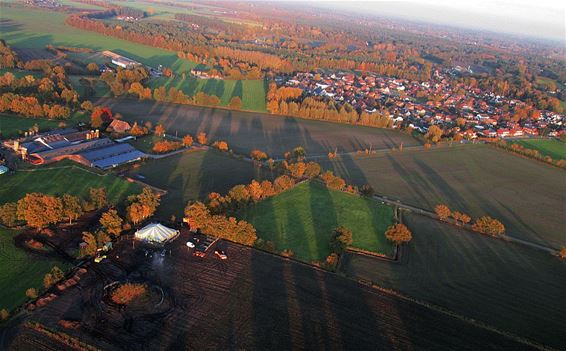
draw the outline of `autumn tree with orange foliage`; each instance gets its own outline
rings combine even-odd
[[[174,151],[179,149],[183,146],[181,142],[165,140],[161,140],[154,143],[153,148],[152,146],[152,151],[156,153],[166,153]]]
[[[486,234],[492,236],[496,236],[503,235],[505,231],[505,226],[499,221],[488,216],[483,216],[485,217],[478,218],[474,223],[472,227],[473,230],[483,234]]]
[[[126,211],[129,219],[135,224],[137,224],[153,215],[160,203],[160,200],[158,195],[154,193],[151,189],[146,187],[140,194],[131,196],[127,199],[130,201],[130,205],[128,206]]]
[[[403,224],[400,223],[390,226],[385,233],[386,238],[391,241],[398,245],[408,242],[412,239],[412,234],[410,230]]]
[[[225,217],[221,215],[212,215],[206,205],[200,202],[189,203],[185,209],[185,222],[189,223],[191,230],[199,230],[206,234],[222,238],[250,246],[257,240],[257,236],[255,228],[248,222],[241,220],[239,221],[233,217]]]
[[[91,115],[91,126],[94,128],[100,128],[102,125],[111,121],[113,117],[111,110],[107,107],[96,107],[93,111]]]
[[[155,127],[154,134],[159,137],[163,137],[165,134],[165,129],[162,124],[159,124]]]
[[[445,221],[450,217],[452,213],[449,207],[443,204],[439,204],[435,206],[435,212],[440,220]]]
[[[257,161],[261,161],[267,159],[268,155],[264,152],[256,149],[251,151],[250,156],[253,160]]]
[[[202,145],[206,145],[208,142],[207,134],[205,132],[201,132],[197,135],[197,139],[198,143]]]
[[[455,220],[457,225],[470,223],[469,222],[471,221],[471,217],[464,213],[458,211],[454,211],[452,214],[452,218]]]
[[[325,171],[321,176],[321,178],[324,182],[327,187],[338,190],[343,190],[346,185],[346,184],[345,180],[338,176],[335,176],[332,171]]]
[[[53,224],[61,221],[63,217],[63,205],[62,200],[54,196],[37,193],[29,193],[17,202],[17,216],[19,220],[24,220],[30,226],[39,230],[50,224]]]
[[[147,287],[145,284],[135,283],[126,283],[121,285],[111,293],[111,298],[112,302],[121,305],[126,305],[130,303],[134,300],[143,296],[147,293]]]
[[[227,151],[229,150],[228,143],[224,141],[216,141],[213,146],[215,146],[218,150],[223,151]]]
[[[193,144],[193,137],[190,135],[185,135],[182,140],[182,142],[183,146],[188,147],[192,146]]]

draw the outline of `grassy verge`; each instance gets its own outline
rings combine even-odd
[[[246,208],[240,211],[239,216],[253,224],[256,228],[260,238],[273,242],[278,250],[291,249],[298,259],[309,262],[324,260],[331,252],[329,245],[333,229],[339,226],[344,226],[353,231],[353,246],[365,250],[388,255],[393,255],[393,245],[387,241],[384,235],[385,230],[393,223],[393,209],[388,206],[379,204],[372,200],[329,189],[318,183],[310,182],[301,184],[290,190]]]
[[[162,77],[150,79],[147,85],[152,88],[156,88],[163,86],[167,89],[174,87],[182,91],[189,96],[193,96],[199,92],[203,92],[209,95],[214,95],[220,98],[222,106],[226,106],[232,97],[240,97],[242,100],[242,109],[265,112],[266,108],[265,96],[266,94],[263,80],[229,80],[207,79],[198,79],[187,74],[184,78],[180,75],[172,78]]]
[[[519,144],[526,148],[531,149],[538,150],[540,154],[546,156],[550,156],[554,160],[566,159],[566,143],[557,140],[549,139],[535,139],[531,140],[521,140],[513,142]]]

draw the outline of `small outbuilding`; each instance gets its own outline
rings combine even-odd
[[[165,226],[159,223],[151,223],[135,232],[135,239],[148,243],[159,244],[163,244],[167,242],[171,241],[178,237],[180,231]]]

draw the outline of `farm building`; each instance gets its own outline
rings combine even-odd
[[[109,126],[109,128],[113,131],[117,133],[125,133],[131,129],[131,127],[129,123],[125,121],[117,119],[113,119]]]
[[[153,243],[162,244],[175,239],[179,235],[179,231],[165,226],[159,223],[152,223],[147,225],[143,228],[135,232],[135,239],[148,243]]]
[[[112,168],[121,165],[140,160],[146,156],[143,152],[139,151],[129,144],[125,143],[121,144],[114,144],[103,148],[91,150],[81,153],[78,156],[84,160],[79,161],[79,162],[88,164],[89,166],[104,169]]]
[[[3,145],[12,149],[19,155],[33,164],[38,165],[54,162],[64,159],[69,159],[87,166],[105,169],[114,167],[139,160],[147,156],[129,144],[118,144],[106,137],[100,137],[98,130],[78,131],[74,129],[61,129],[25,138],[6,141]]]
[[[111,62],[116,65],[120,67],[128,69],[133,68],[133,67],[143,65],[139,62],[124,56],[120,55],[108,50],[102,52],[103,55],[111,59]]]

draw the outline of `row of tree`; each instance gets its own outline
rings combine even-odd
[[[516,143],[508,143],[504,140],[496,140],[491,144],[499,148],[509,151],[531,158],[562,168],[566,168],[566,159],[561,159],[555,160],[551,157],[547,155],[542,155],[538,150],[524,147],[523,145]]]
[[[472,224],[472,228],[474,231],[492,236],[497,236],[505,234],[505,227],[501,222],[488,216],[484,216],[479,218]],[[471,222],[471,217],[464,213],[457,211],[453,211],[447,206],[443,204],[439,204],[435,206],[435,212],[441,221],[448,221],[449,219],[453,219],[457,225],[465,225]]]
[[[83,213],[106,206],[107,202],[106,192],[104,188],[91,188],[89,191],[89,200],[83,200],[78,197],[69,194],[65,194],[58,196],[39,193],[29,193],[15,203],[8,202],[0,207],[0,222],[5,225],[11,227],[19,223],[25,223],[29,226],[39,230],[49,225],[58,223],[68,220],[70,223],[80,217]]]

